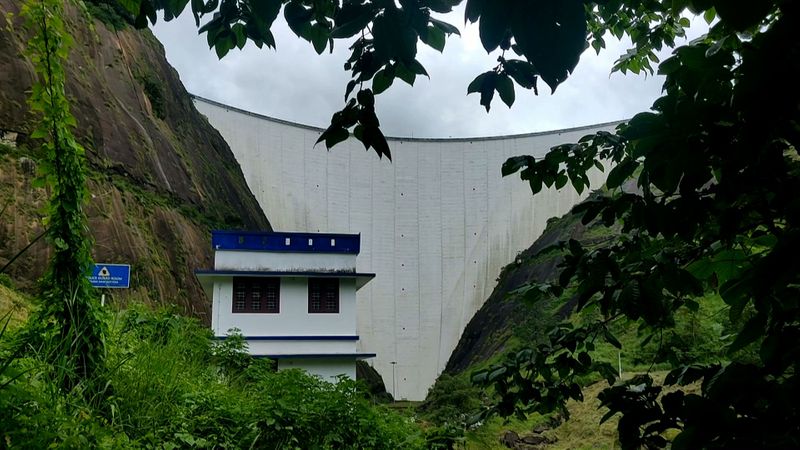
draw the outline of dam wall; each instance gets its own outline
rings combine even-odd
[[[373,150],[366,152],[361,143],[351,138],[327,152],[323,144],[314,145],[323,130],[262,116],[197,97],[194,105],[222,135],[234,152],[250,188],[276,231],[293,231],[361,234],[361,252],[357,260],[357,271],[377,273],[377,277],[358,292],[357,309],[359,351],[378,353],[370,362],[382,376],[388,389],[397,399],[422,400],[448,360],[469,320],[494,289],[500,270],[536,240],[550,218],[563,215],[588,194],[578,195],[569,185],[561,190],[550,189],[532,197],[529,185],[516,175],[503,178],[500,169],[506,158],[524,154],[542,157],[554,145],[572,142],[600,130],[612,131],[618,122],[551,132],[499,137],[444,139],[388,138],[393,160],[379,159]],[[601,186],[605,175],[594,169],[590,176],[593,189]]]

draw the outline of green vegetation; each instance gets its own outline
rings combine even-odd
[[[245,354],[241,340],[231,339],[218,344],[212,340],[211,332],[196,321],[167,311],[153,312],[141,307],[109,315],[107,325],[107,369],[95,375],[104,388],[89,398],[73,394],[63,395],[58,386],[59,370],[44,354],[32,352],[9,361],[9,353],[24,331],[7,332],[0,337],[0,368],[7,367],[0,375],[0,439],[10,448],[265,448],[423,448],[424,440],[421,430],[409,419],[371,401],[360,383],[346,380],[331,384],[296,370],[275,372],[270,361],[252,359]]]
[[[85,0],[84,2],[91,16],[105,24],[109,29],[117,31],[124,29],[132,23],[132,18],[125,8],[121,6],[118,2],[111,0]]]
[[[86,276],[92,265],[90,254],[91,242],[87,235],[87,218],[82,206],[87,195],[84,168],[84,149],[77,141],[72,131],[76,124],[65,93],[66,75],[64,68],[72,41],[64,22],[63,5],[60,0],[28,0],[22,5],[21,12],[25,27],[31,34],[25,52],[30,59],[37,77],[30,94],[29,103],[32,110],[41,117],[30,138],[42,140],[42,158],[39,162],[39,168],[45,183],[51,190],[46,219],[47,227],[46,238],[52,249],[51,259],[42,281],[43,307],[37,311],[37,318],[31,322],[31,328],[27,344],[48,355],[50,362],[58,367],[59,384],[66,393],[95,378],[97,372],[103,370],[104,343],[102,325],[96,296]],[[88,393],[99,386],[84,387]]]
[[[166,117],[166,104],[164,96],[165,94],[161,83],[155,76],[148,72],[145,72],[137,76],[138,81],[142,84],[144,92],[150,102],[153,112],[158,118],[163,119]]]

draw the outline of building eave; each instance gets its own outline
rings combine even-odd
[[[329,278],[352,279],[356,279],[356,289],[359,289],[376,276],[374,273],[341,272],[303,271],[247,271],[225,270],[196,270],[195,275],[204,288],[217,280],[221,280],[233,277],[259,277],[274,278],[278,277],[285,278]]]

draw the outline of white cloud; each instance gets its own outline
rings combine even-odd
[[[419,58],[432,78],[419,77],[413,89],[398,79],[388,91],[377,97],[378,114],[385,134],[395,136],[441,137],[498,135],[542,131],[624,119],[648,108],[660,94],[663,78],[656,76],[609,74],[614,61],[629,45],[607,38],[608,48],[598,56],[591,48],[584,53],[574,74],[551,96],[547,86],[541,82],[539,96],[517,87],[516,101],[511,111],[496,98],[488,115],[480,104],[477,94],[466,96],[466,87],[474,77],[496,65],[497,54],[487,55],[480,44],[476,25],[463,26],[463,13],[458,11],[445,18],[462,29],[462,37],[451,36],[442,55],[420,43]],[[296,37],[279,18],[273,28],[278,50],[260,49],[249,43],[243,51],[233,50],[220,61],[207,46],[205,36],[198,36],[191,14],[184,14],[180,19],[167,23],[159,22],[154,31],[165,47],[168,60],[176,68],[188,90],[195,94],[251,111],[286,120],[322,127],[328,126],[331,114],[342,108],[344,90],[349,77],[342,67],[349,54],[346,44],[338,42],[333,54],[317,55],[310,44]],[[695,20],[692,38],[707,29],[701,20]]]

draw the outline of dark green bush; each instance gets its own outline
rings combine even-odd
[[[475,386],[464,376],[452,376],[443,372],[429,391],[425,401],[419,408],[422,417],[427,420],[437,425],[452,424],[459,424],[464,428],[470,420],[471,416],[475,415],[481,408],[483,395],[481,389]]]

